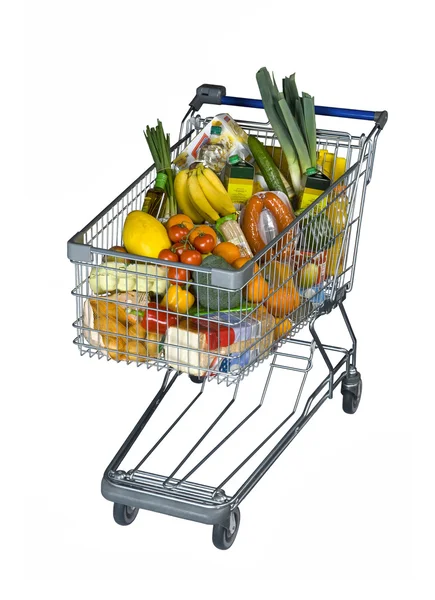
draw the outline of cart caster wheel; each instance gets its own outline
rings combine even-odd
[[[341,390],[343,397],[343,411],[348,414],[353,414],[358,410],[362,392],[362,382],[360,373],[356,371],[354,373],[346,377],[342,382]]]
[[[140,509],[118,503],[114,503],[113,512],[113,516],[116,523],[122,526],[126,526],[132,523],[135,519]]]
[[[190,380],[194,383],[198,384],[202,384],[204,380],[204,377],[195,376],[193,375],[189,375]]]
[[[215,547],[222,550],[225,550],[230,548],[234,542],[237,535],[240,523],[240,511],[237,506],[230,514],[230,527],[228,528],[216,523],[213,527],[212,540]]]

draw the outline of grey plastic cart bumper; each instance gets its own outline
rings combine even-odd
[[[166,494],[162,493],[162,488],[154,493],[150,490],[136,489],[127,487],[124,479],[120,486],[105,475],[102,480],[101,489],[103,497],[110,501],[134,507],[153,511],[206,524],[223,524],[230,518],[231,506],[231,500],[222,494],[222,502],[205,504],[193,502],[174,495],[172,497],[170,491]],[[204,486],[199,486],[206,492],[211,492],[215,489]],[[166,478],[162,477],[162,481]]]

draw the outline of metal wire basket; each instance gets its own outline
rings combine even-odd
[[[157,339],[154,333],[138,329],[130,315],[143,310],[145,303],[157,293],[163,294],[169,284],[166,262],[107,250],[121,244],[124,221],[129,211],[141,209],[146,191],[156,178],[154,164],[69,242],[69,256],[75,265],[75,286],[72,293],[76,298],[75,343],[83,354],[157,368],[169,368],[231,384],[243,378],[311,320],[345,289],[350,292],[353,283],[365,193],[372,172],[375,139],[364,136],[356,137],[344,132],[318,130],[317,149],[333,154],[332,181],[337,157],[345,158],[347,171],[253,259],[237,271],[191,267],[194,282],[188,288],[202,303],[198,310],[181,317],[167,308],[158,308],[161,317],[177,316],[183,327],[172,327],[165,337]],[[247,121],[239,121],[242,127],[274,150],[275,160],[282,161],[281,150],[270,126]],[[173,158],[182,151],[206,121],[196,118],[193,127],[172,149]],[[229,346],[223,344],[228,338],[229,322],[241,338]],[[308,285],[309,271],[313,266],[320,271],[314,285]],[[213,336],[217,342],[210,348],[206,341]],[[261,294],[263,278],[267,284],[267,293]],[[274,306],[274,319],[267,310],[267,305]],[[311,240],[309,251],[305,251],[307,237]],[[325,222],[334,224],[324,230]]]

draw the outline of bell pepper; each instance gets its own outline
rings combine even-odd
[[[166,294],[161,303],[162,308],[174,312],[186,314],[193,305],[195,301],[194,295],[179,285],[170,285]]]
[[[155,302],[150,302],[145,309],[143,318],[141,324],[144,329],[148,332],[164,334],[169,327],[177,325],[177,316],[175,315],[169,314],[165,308]]]

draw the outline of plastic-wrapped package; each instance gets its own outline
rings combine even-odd
[[[219,219],[216,223],[216,229],[223,239],[236,245],[239,249],[242,257],[252,258],[253,255],[248,243],[238,222],[235,213],[230,215],[227,215]]]
[[[264,242],[267,244],[273,240],[277,236],[278,232],[278,228],[275,217],[273,215],[268,209],[264,209],[261,213],[258,226],[260,235]]]
[[[252,162],[253,158],[248,145],[248,137],[245,131],[227,113],[222,113],[213,118],[204,128],[179,154],[174,160],[174,164],[177,169],[186,169],[199,160],[204,161],[207,165],[218,173],[222,171],[225,166],[225,162],[230,155],[237,154],[243,161]],[[217,148],[213,148],[214,144]]]
[[[278,234],[278,228],[276,220],[273,214],[267,209],[263,209],[260,215],[258,226],[260,236],[266,245],[273,240]],[[282,191],[272,191],[279,198],[292,210],[290,202],[287,196]],[[240,214],[239,221],[241,228],[243,225],[244,207]],[[264,196],[265,192],[258,192],[252,196],[257,196],[261,198]]]
[[[169,364],[178,370],[197,376],[204,376],[210,368],[222,372],[235,372],[245,367],[254,361],[269,347],[273,340],[274,317],[265,310],[251,312],[224,312],[210,313],[204,320],[192,318],[180,321],[177,327],[170,327],[166,333],[166,341],[168,345],[166,358]]]

